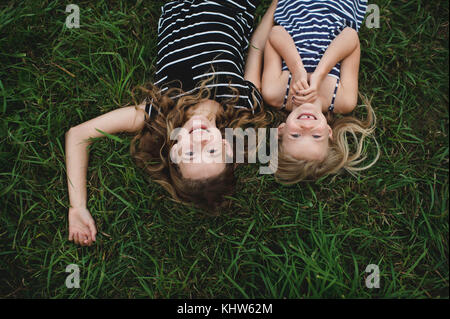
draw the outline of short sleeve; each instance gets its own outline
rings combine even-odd
[[[247,92],[246,92],[248,107],[246,108],[251,109],[253,114],[257,113],[262,111],[263,103],[263,98],[261,94],[254,84],[252,82],[245,80],[244,82],[247,87]]]

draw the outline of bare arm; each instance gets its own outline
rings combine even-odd
[[[358,98],[359,84],[359,70],[360,64],[361,50],[359,40],[354,51],[341,62],[341,66],[340,85],[336,99],[335,108],[335,112],[345,114],[351,113],[357,105]]]
[[[345,95],[357,96],[357,86],[353,83],[358,81],[358,76],[360,53],[359,35],[353,28],[347,27],[333,40],[325,52],[315,71],[311,76],[309,89],[300,91],[301,96],[298,100],[302,103],[309,101],[313,97],[317,96],[322,83],[325,78],[337,63],[342,62],[341,69],[341,84],[338,95],[341,96],[336,98],[336,107],[335,111],[339,113],[347,113],[351,111],[348,104],[353,97],[347,101],[343,101],[342,96],[343,91],[342,87],[346,86]]]
[[[256,30],[255,30],[251,39],[246,64],[244,78],[253,83],[261,92],[261,75],[262,69],[264,48],[270,32],[273,25],[273,17],[277,6],[278,0],[273,0],[272,4],[269,7]]]
[[[359,44],[359,37],[357,33],[353,28],[347,27],[333,40],[325,52],[314,73],[318,74],[322,78],[328,75],[333,68],[337,64],[342,61],[352,53],[353,53]]]
[[[287,83],[288,83],[288,76],[287,72],[282,72],[282,61],[280,56],[275,50],[271,44],[268,40],[265,47],[264,56],[264,66],[262,78],[262,90],[261,92],[265,102],[272,106],[277,108],[281,108],[283,104],[285,96]]]
[[[292,83],[291,88],[297,91],[303,90],[309,88],[308,79],[308,75],[306,71],[293,39],[287,31],[281,26],[274,26],[272,30],[266,45],[265,58],[265,66],[263,76],[263,95],[265,95],[266,102],[276,107],[280,107],[283,103],[285,95],[287,79],[285,74],[281,71],[281,62],[283,59],[292,75]],[[288,111],[292,110],[292,102],[291,97],[295,95],[291,89],[286,107]]]
[[[287,66],[291,73],[295,73],[300,70],[304,70],[304,66],[301,57],[298,52],[295,44],[292,38],[288,32],[281,26],[276,26],[272,28],[272,30],[269,39],[271,45],[285,62]]]
[[[133,106],[115,110],[71,128],[66,134],[65,139],[67,179],[68,179],[68,189],[70,202],[69,217],[69,240],[75,240],[76,243],[83,244],[90,244],[95,238],[96,231],[91,217],[86,207],[87,201],[86,182],[86,178],[89,156],[87,147],[92,143],[88,139],[92,138],[103,137],[104,135],[96,130],[98,129],[109,134],[113,134],[121,132],[137,132],[143,127],[145,120],[145,112],[140,112]],[[144,105],[141,105],[137,108],[143,110]]]

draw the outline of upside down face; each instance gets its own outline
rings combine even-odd
[[[176,137],[177,143],[171,148],[171,160],[178,164],[180,171],[184,178],[196,180],[205,179],[217,176],[225,170],[226,156],[232,156],[232,149],[228,142],[222,138],[222,134],[215,124],[205,116],[201,115],[195,115],[178,130]]]
[[[321,110],[321,106],[319,102],[313,104],[309,103],[303,104],[292,111],[288,117],[285,123],[281,124],[278,129],[283,151],[289,155],[299,160],[316,161],[323,161],[328,154],[329,140],[333,137],[331,128],[328,124],[325,116]]]

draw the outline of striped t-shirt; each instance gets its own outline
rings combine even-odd
[[[331,43],[340,33],[346,27],[352,27],[358,32],[362,24],[367,8],[367,0],[279,0],[274,17],[275,23],[284,27],[293,39],[300,55],[305,68],[308,73],[314,72],[326,50]],[[340,79],[340,64],[338,64],[331,70],[330,75]],[[283,70],[288,70],[285,62],[283,61]]]
[[[212,81],[205,86],[211,90],[211,98],[220,103],[232,99],[236,94],[230,87],[237,89],[239,93],[239,98],[235,106],[237,108],[245,108],[254,112],[262,106],[262,97],[256,88],[251,82],[244,80],[244,58],[249,45],[249,41],[253,28],[254,16],[257,0],[179,0],[166,3],[162,8],[162,12],[158,26],[158,36],[157,71],[155,75],[155,85],[159,87],[162,92],[174,87],[181,88],[186,94],[195,93],[202,82],[214,76]]]

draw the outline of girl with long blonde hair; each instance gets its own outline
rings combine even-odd
[[[355,109],[358,99],[358,78],[361,52],[358,32],[363,21],[367,6],[367,0],[346,0],[328,1],[306,0],[279,0],[274,17],[275,25],[272,29],[265,47],[264,68],[262,79],[262,93],[266,102],[275,108],[284,109],[289,112],[286,120],[278,127],[279,147],[276,177],[281,183],[292,184],[304,180],[313,180],[325,175],[339,172],[343,168],[352,172],[369,168],[376,160],[365,166],[359,166],[365,158],[364,142],[373,135],[376,123],[375,114],[368,100],[363,97],[367,113],[367,120],[360,120],[355,117],[340,115],[350,113]],[[356,150],[352,153],[349,135],[353,137]]]

